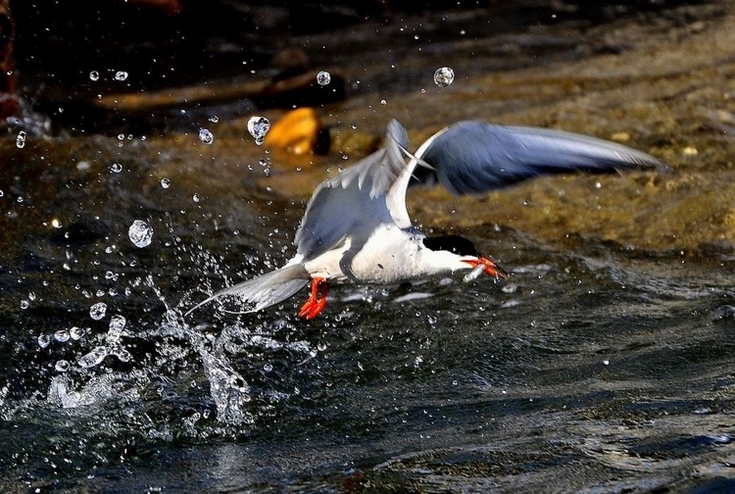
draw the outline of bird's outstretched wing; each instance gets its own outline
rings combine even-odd
[[[432,136],[416,153],[419,164],[411,167],[412,183],[440,184],[454,194],[482,193],[508,186],[539,175],[577,172],[604,173],[629,169],[669,169],[664,163],[647,154],[619,144],[583,135],[541,128],[513,126],[504,126],[472,121],[466,121],[455,124]],[[423,161],[431,167],[420,165]]]
[[[389,123],[385,148],[379,150],[319,185],[310,200],[294,241],[297,248],[297,253],[307,259],[311,259],[341,243],[349,235],[355,237],[370,234],[380,223],[392,223],[393,219],[386,203],[386,195],[397,178],[406,167],[405,150],[408,146],[406,130],[394,120]]]

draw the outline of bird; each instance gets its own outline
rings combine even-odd
[[[415,185],[441,185],[454,195],[479,194],[510,186],[537,176],[575,172],[604,173],[634,169],[666,171],[668,166],[653,156],[626,146],[590,136],[538,127],[508,126],[480,121],[462,121],[439,130],[411,153],[406,129],[396,120],[390,120],[383,147],[318,185],[307,205],[294,239],[296,254],[281,268],[216,292],[187,311],[185,315],[218,298],[232,297],[245,307],[244,313],[261,311],[291,297],[310,284],[309,297],[297,314],[300,319],[312,320],[325,309],[330,284],[343,283],[390,285],[437,275],[466,271],[465,281],[473,280],[484,273],[496,279],[504,278],[507,274],[492,258],[479,253],[472,241],[458,235],[427,236],[414,226],[407,211],[406,192]]]

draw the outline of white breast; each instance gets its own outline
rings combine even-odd
[[[459,256],[446,252],[435,252],[425,247],[422,241],[423,236],[419,233],[401,229],[394,225],[385,225],[377,230],[368,240],[362,249],[354,257],[351,264],[351,270],[354,277],[361,282],[387,284],[410,280],[435,274],[454,271],[458,269],[467,269],[471,266],[461,262]]]
[[[376,229],[362,246],[355,245],[355,249],[351,251],[352,242],[348,239],[343,246],[325,253],[312,260],[305,262],[304,266],[312,277],[319,277],[338,282],[351,281],[362,283],[390,284],[457,270],[470,269],[471,265],[461,262],[461,257],[446,251],[433,251],[425,247],[422,242],[423,236],[419,233],[401,229],[393,224],[385,224]]]

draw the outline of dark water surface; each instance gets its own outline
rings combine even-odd
[[[724,62],[715,67],[678,55],[681,42],[693,52],[709,40],[732,37],[733,16],[702,7],[704,14],[684,8],[600,29],[571,23],[547,38],[545,26],[484,44],[471,27],[472,40],[410,45],[349,60],[339,57],[354,91],[347,101],[321,110],[324,118],[344,135],[329,155],[295,158],[254,145],[243,126],[254,107],[234,102],[230,119],[206,119],[224,108],[201,108],[185,117],[191,129],[162,135],[63,133],[54,137],[30,135],[20,148],[14,134],[0,142],[0,243],[0,491],[11,492],[729,492],[735,489],[735,265],[731,126],[735,120],[732,43],[700,49]],[[306,294],[259,314],[237,315],[206,307],[183,319],[181,313],[212,291],[281,265],[294,253],[291,241],[310,190],[331,170],[356,162],[370,146],[349,144],[350,133],[375,140],[391,116],[398,116],[413,134],[463,117],[552,126],[606,137],[626,130],[631,144],[667,160],[677,172],[669,177],[635,175],[546,180],[470,201],[423,194],[410,209],[420,223],[465,234],[511,273],[507,280],[441,278],[399,287],[335,287],[323,315],[309,324],[294,317]],[[444,55],[462,75],[446,92],[432,86],[431,76]],[[135,220],[145,221],[154,232],[149,245],[136,247],[128,234]],[[207,125],[216,138],[210,147],[198,140],[198,129]],[[700,67],[701,81],[677,73],[686,64]],[[649,35],[664,54],[647,60]],[[405,24],[428,30],[426,17]],[[372,39],[359,31],[352,41]],[[328,39],[312,36],[309,47]]]
[[[546,490],[553,478],[554,490],[612,491],[692,486],[731,474],[732,442],[735,295],[731,259],[695,260],[676,254],[655,254],[595,241],[569,239],[570,249],[551,248],[514,229],[487,224],[462,231],[512,273],[506,281],[437,279],[407,287],[337,288],[323,316],[310,324],[295,319],[300,297],[261,314],[237,316],[206,308],[183,320],[179,311],[204,295],[193,288],[220,287],[226,277],[241,279],[283,262],[292,253],[289,243],[302,206],[281,198],[244,200],[225,210],[173,194],[159,185],[146,205],[134,191],[137,172],[133,163],[127,171],[96,170],[86,196],[74,196],[80,212],[76,223],[49,225],[46,233],[22,239],[29,252],[18,254],[3,272],[3,343],[1,460],[4,490],[185,491],[411,489],[419,491],[502,490]],[[155,229],[151,245],[137,249],[127,237],[132,218],[143,218]],[[233,215],[249,224],[239,232],[223,224]],[[90,308],[104,302],[106,314],[96,321]],[[60,205],[41,201],[34,206],[51,210]]]

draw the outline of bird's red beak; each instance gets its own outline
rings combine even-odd
[[[483,256],[479,256],[476,260],[468,260],[462,261],[472,266],[473,270],[479,266],[483,266],[483,271],[487,274],[496,278],[497,279],[505,278],[507,274],[504,270],[493,261],[488,258]]]

